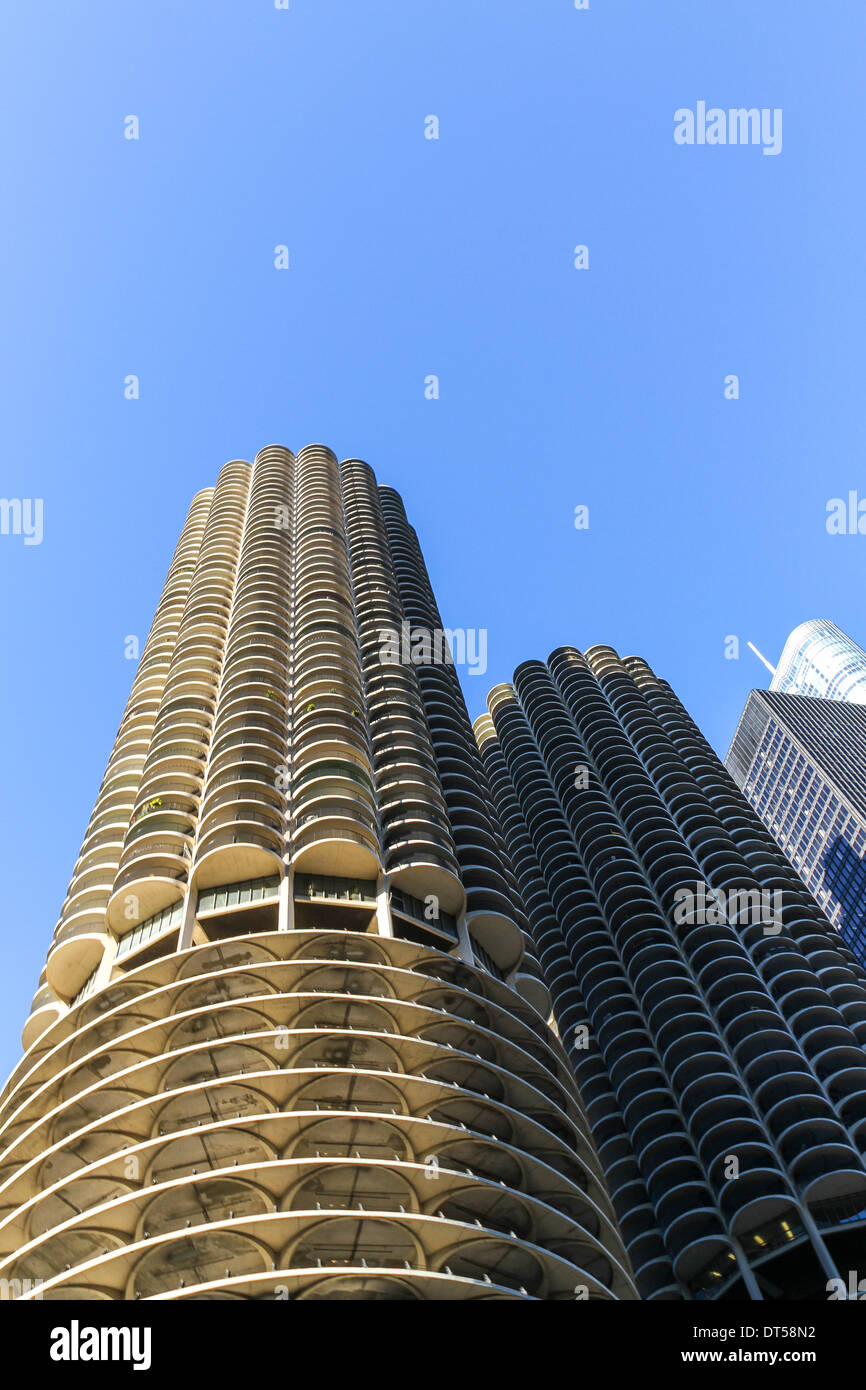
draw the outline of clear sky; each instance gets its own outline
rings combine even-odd
[[[749,689],[769,679],[744,644],[750,638],[775,662],[788,631],[805,618],[829,617],[862,643],[864,537],[826,533],[827,500],[866,489],[863,456],[864,193],[863,92],[866,10],[860,0],[591,0],[587,11],[561,0],[292,0],[286,12],[269,0],[7,0],[0,10],[3,497],[43,500],[42,544],[1,534],[3,775],[0,1073],[8,1072],[134,672],[123,639],[145,636],[188,502],[229,457],[251,458],[264,444],[326,442],[341,456],[361,456],[402,493],[421,540],[447,626],[488,629],[488,672],[464,680],[471,715],[519,661],[570,642],[640,653],[672,683],[723,755]],[[674,112],[706,106],[782,109],[783,148],[676,144]],[[140,399],[124,399],[124,379],[139,376]],[[439,376],[439,400],[425,400],[425,377]],[[589,269],[575,269],[575,246],[589,247]],[[589,530],[575,529],[575,507],[589,507]],[[273,266],[278,245],[289,246],[289,270]],[[739,400],[724,397],[728,375],[739,376]],[[741,641],[740,659],[725,659],[727,636]],[[139,119],[139,140],[123,136],[128,115]],[[425,118],[437,116],[439,140],[425,139]]]

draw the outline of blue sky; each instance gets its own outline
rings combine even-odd
[[[13,1],[0,10],[2,314],[3,497],[43,499],[43,543],[1,535],[3,790],[0,1073],[18,1060],[20,1033],[133,675],[123,638],[145,636],[189,498],[231,457],[251,458],[263,444],[326,442],[341,456],[362,456],[403,495],[423,545],[447,626],[488,629],[488,673],[463,681],[472,715],[518,662],[567,642],[641,653],[670,681],[723,754],[749,689],[766,675],[744,645],[750,637],[773,661],[800,620],[828,616],[863,643],[863,537],[826,534],[826,501],[856,488],[864,495],[861,338],[864,316],[862,80],[866,9],[854,0],[818,6],[811,0],[591,0],[588,12],[562,0],[293,0],[287,13],[268,0]],[[775,158],[756,147],[677,146],[673,112],[707,105],[783,109],[783,149]],[[139,116],[140,140],[124,139],[124,117]],[[574,269],[575,245],[589,246],[589,270]],[[290,247],[290,270],[273,268],[278,244]],[[128,374],[140,377],[140,400],[123,398]],[[726,636],[740,637],[741,659],[725,660]],[[440,377],[440,399],[424,399],[427,375]],[[573,527],[576,506],[589,506],[589,530]],[[739,375],[740,399],[725,400],[724,381]],[[439,117],[439,140],[424,139],[426,116]]]

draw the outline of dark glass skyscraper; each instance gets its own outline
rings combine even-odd
[[[671,689],[638,657],[621,658],[608,646],[582,653],[569,647],[517,669],[513,685],[494,688],[476,731],[563,1040],[569,1051],[641,1293],[648,1298],[824,1298],[828,1281],[857,1268],[866,1235],[866,975],[819,909]]]
[[[751,692],[726,759],[727,768],[824,911],[861,963],[866,963],[866,708],[862,704],[758,690]]]

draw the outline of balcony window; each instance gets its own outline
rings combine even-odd
[[[273,875],[263,878],[230,884],[204,890],[199,894],[196,913],[201,914],[251,905],[257,902],[276,901],[279,895],[280,875]]]
[[[115,958],[119,959],[137,949],[148,941],[172,928],[179,926],[183,913],[183,901],[171,905],[130,930],[120,937]]]
[[[437,917],[430,919],[426,903],[402,890],[392,889],[390,895],[390,901],[393,910],[423,924],[430,930],[447,936],[453,941],[458,940],[456,917],[440,908]]]
[[[295,879],[294,892],[295,899],[328,900],[362,904],[376,904],[376,881],[347,878],[297,874]]]

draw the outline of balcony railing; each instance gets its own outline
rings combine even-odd
[[[125,852],[125,859],[134,860],[144,855],[157,855],[166,854],[179,858],[188,859],[192,856],[188,845],[169,842],[158,842],[152,845],[144,844]],[[178,834],[185,833],[179,831]]]
[[[375,881],[330,876],[297,874],[294,883],[294,897],[298,900],[324,900],[353,903],[374,906],[377,898]]]

